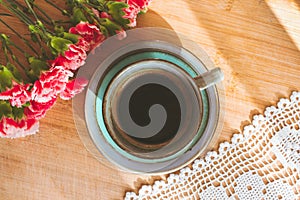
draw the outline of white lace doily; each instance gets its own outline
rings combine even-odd
[[[266,109],[264,115],[255,115],[252,124],[244,128],[243,133],[233,135],[231,142],[220,143],[218,152],[209,152],[204,159],[195,160],[191,168],[187,167],[183,169],[177,174],[170,174],[166,180],[157,181],[152,185],[145,185],[140,188],[138,194],[131,192],[126,192],[125,200],[171,199],[205,199],[209,200],[214,199],[218,200],[229,199],[253,200],[262,199],[266,200],[273,199],[283,199],[287,200],[300,199],[300,92],[294,92],[289,99],[281,99],[277,107],[271,106]]]

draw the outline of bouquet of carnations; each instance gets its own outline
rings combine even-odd
[[[75,74],[78,69],[84,65],[87,54],[96,48],[108,37],[117,34],[121,39],[126,36],[125,30],[136,26],[136,19],[139,14],[145,12],[151,0],[65,0],[66,9],[62,8],[50,0],[44,0],[43,3],[47,3],[61,13],[62,20],[53,20],[40,5],[41,1],[27,0],[22,1],[10,0],[0,0],[1,10],[8,10],[4,13],[0,13],[0,23],[17,36],[22,43],[22,45],[13,41],[7,34],[0,34],[1,52],[4,58],[5,64],[0,64],[0,137],[13,138],[20,137],[36,133],[39,126],[39,120],[44,117],[46,113],[55,103],[58,98],[69,100],[77,94],[81,92],[87,84],[89,80],[76,80]],[[18,17],[28,28],[28,34],[20,34],[4,19],[11,16]],[[24,57],[16,56],[16,51]],[[26,51],[21,47],[26,47]]]

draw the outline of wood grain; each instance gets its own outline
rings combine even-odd
[[[230,139],[233,133],[240,132],[243,127],[250,123],[253,115],[263,113],[265,107],[276,104],[279,99],[289,97],[292,91],[300,90],[300,25],[299,21],[300,13],[300,0],[250,0],[246,1],[230,0],[213,0],[209,1],[199,0],[154,0],[147,14],[140,16],[138,23],[139,27],[155,26],[169,28],[188,36],[206,50],[216,65],[222,68],[225,73],[224,85],[226,92],[225,120],[223,130],[218,140],[220,142]],[[72,116],[72,102],[59,100],[55,106],[41,122],[39,134],[24,138],[11,140],[5,139],[0,139],[0,199],[105,199],[121,199],[128,190],[134,191],[143,184],[152,183],[160,177],[139,176],[125,173],[101,164],[88,153],[78,137]],[[24,29],[15,18],[10,17],[9,21],[15,23],[18,31]],[[1,32],[10,32],[6,28],[0,25]],[[54,1],[60,4],[63,1]],[[2,61],[4,55],[0,55]]]

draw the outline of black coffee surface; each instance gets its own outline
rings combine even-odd
[[[130,116],[135,123],[140,126],[146,126],[152,122],[149,116],[149,110],[153,105],[158,104],[164,107],[167,114],[166,122],[161,130],[156,134],[148,138],[142,138],[130,136],[134,139],[142,143],[147,144],[157,144],[164,143],[174,138],[177,133],[178,132],[181,120],[181,111],[180,104],[175,94],[168,88],[162,85],[154,83],[150,83],[142,86],[135,90],[130,99],[129,104],[129,110]]]

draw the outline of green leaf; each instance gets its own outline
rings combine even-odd
[[[9,102],[5,101],[0,101],[0,120],[1,118],[2,120],[3,116],[10,117],[12,116],[12,108]]]
[[[65,30],[63,26],[55,25],[54,29],[56,34],[57,32],[59,34],[64,32]]]
[[[77,7],[74,7],[73,10],[73,14],[71,18],[71,22],[75,25],[81,22],[82,21],[88,21],[81,9]]]
[[[20,83],[21,81],[22,83],[22,76],[18,69],[11,63],[7,63],[6,68],[7,66],[7,68],[13,75],[15,80]]]
[[[32,69],[26,69],[25,74],[26,72],[27,77],[29,78],[31,82],[36,82],[34,81],[38,80],[39,76],[36,75]]]
[[[47,70],[48,68],[47,62],[43,60],[38,59],[34,57],[29,57],[28,60],[29,63],[31,68],[32,69],[36,72],[38,72],[42,70]]]
[[[12,86],[12,79],[14,79],[14,77],[10,70],[5,66],[4,65],[0,65],[0,90],[1,92],[6,90],[7,88],[11,88]]]
[[[99,4],[99,1],[97,0],[90,0],[89,3],[97,5]]]
[[[28,28],[31,33],[38,34],[40,31],[40,27],[35,25],[30,24],[29,26],[28,24]]]
[[[26,103],[22,105],[23,108],[28,107],[32,104],[30,102],[26,102]],[[30,89],[29,88],[29,90],[30,90]]]
[[[22,119],[24,115],[24,108],[20,107],[22,108],[14,107],[12,107],[12,113],[14,117],[14,119]]]
[[[67,49],[68,51],[68,45],[72,44],[72,41],[60,37],[52,36],[50,42],[50,47],[58,54],[63,54]]]
[[[100,25],[100,30],[102,34],[106,37],[110,36],[109,35],[109,33],[105,26]]]
[[[43,60],[38,59],[34,57],[30,57],[29,56],[28,61],[30,65],[30,68],[27,68],[26,71],[27,76],[33,81],[37,80],[39,77],[42,71],[47,70],[48,68],[47,62]]]
[[[122,30],[122,27],[114,22],[107,18],[104,18],[100,19],[101,26],[102,25],[106,28],[110,35],[115,35],[116,33],[116,31],[118,31]]]
[[[121,2],[109,1],[107,4],[108,10],[109,10],[108,12],[113,18],[117,23],[123,26],[125,26],[129,24],[130,22],[130,20],[128,19],[123,18],[123,17],[125,14],[126,13],[122,10],[129,7],[128,6],[126,3]]]
[[[17,4],[10,2],[10,6],[14,8],[15,9],[19,8],[18,7]]]
[[[63,38],[68,40],[72,42],[74,44],[76,44],[78,41],[79,36],[78,35],[66,32],[63,32]]]
[[[24,115],[24,109],[23,107],[17,108],[19,107],[12,107],[11,104],[7,101],[5,101],[1,100],[0,103],[0,118],[1,120],[4,116],[7,117],[14,118],[15,120],[18,119],[22,119]]]

